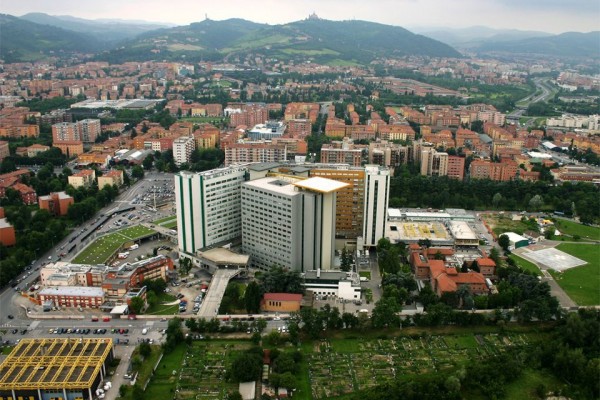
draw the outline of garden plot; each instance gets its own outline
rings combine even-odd
[[[312,353],[307,356],[309,378],[313,399],[325,399],[372,387],[386,381],[393,380],[400,376],[406,375],[430,373],[474,361],[495,354],[501,353],[514,346],[526,346],[529,342],[527,335],[522,334],[516,335],[482,334],[478,335],[403,337],[390,339],[325,341],[315,342]]]

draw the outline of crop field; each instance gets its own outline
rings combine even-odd
[[[132,226],[104,236],[99,238],[89,245],[72,260],[73,263],[80,264],[101,264],[106,263],[115,252],[124,244],[148,235],[154,232],[153,230],[142,226]]]

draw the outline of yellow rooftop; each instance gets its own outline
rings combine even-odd
[[[337,191],[350,185],[346,183],[321,177],[314,177],[293,183],[294,186],[308,190],[324,193],[329,193]]]

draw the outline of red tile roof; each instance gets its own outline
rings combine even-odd
[[[495,267],[496,265],[494,261],[490,258],[480,258],[476,260],[478,266]]]
[[[299,302],[301,301],[303,296],[301,294],[281,293],[265,293],[264,295],[264,299],[265,301],[269,300],[274,301],[295,301]]]

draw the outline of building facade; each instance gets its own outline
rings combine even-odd
[[[183,171],[175,175],[175,193],[177,213],[179,251],[194,255],[196,251],[212,245],[234,239],[241,235],[241,184],[247,180],[248,170],[246,166],[233,166],[225,168],[196,173]]]
[[[335,192],[348,185],[344,183],[318,177],[298,180],[275,177],[268,177],[247,182],[242,185],[242,250],[251,256],[250,264],[256,268],[267,269],[275,265],[295,270],[306,271],[318,269],[328,270],[333,267],[335,228]]]
[[[63,216],[67,214],[68,209],[74,202],[74,198],[68,195],[64,192],[55,192],[50,194],[46,196],[41,196],[38,198],[38,202],[40,209],[48,210],[51,214],[59,216]]]
[[[371,247],[376,246],[378,241],[385,236],[387,216],[388,203],[390,179],[390,173],[389,169],[375,165],[367,165],[365,168],[365,189],[363,218],[362,241],[362,245],[366,247]]]
[[[176,166],[180,166],[184,163],[189,163],[191,155],[195,148],[195,140],[193,136],[186,136],[175,139],[173,143],[173,154]]]

